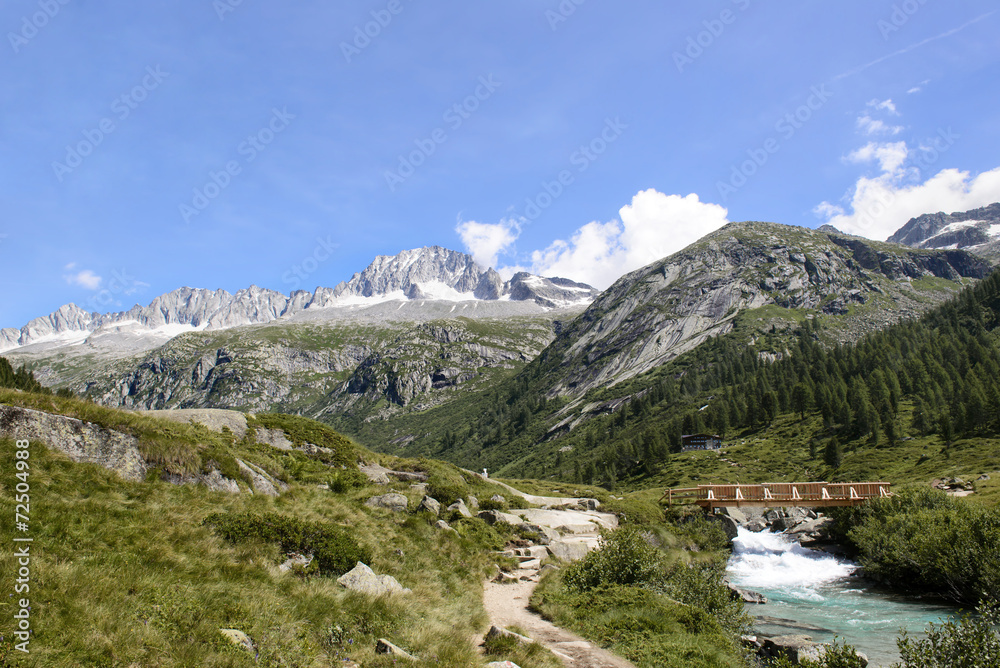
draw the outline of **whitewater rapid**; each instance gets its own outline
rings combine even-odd
[[[748,612],[755,616],[757,632],[766,635],[803,634],[818,642],[830,642],[839,637],[866,653],[871,661],[870,668],[893,665],[899,658],[895,639],[903,627],[915,637],[922,637],[927,622],[939,622],[954,615],[955,608],[937,603],[906,598],[868,589],[859,581],[848,576],[858,567],[853,562],[825,553],[804,548],[786,535],[767,532],[753,533],[741,527],[733,543],[733,552],[727,566],[728,578],[734,586],[765,594],[768,604],[748,606]]]
[[[766,532],[754,533],[740,526],[737,537],[733,541],[733,551],[728,570],[733,584],[746,589],[783,589],[791,595],[814,600],[823,600],[818,590],[821,586],[847,577],[857,568],[856,564],[824,553],[804,548],[796,541],[782,534]]]

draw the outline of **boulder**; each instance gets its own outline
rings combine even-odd
[[[759,532],[764,531],[768,526],[759,520],[752,520],[746,524],[744,528],[752,532]]]
[[[724,507],[720,513],[731,518],[738,524],[743,525],[747,524],[748,520],[747,516],[739,508],[731,507]]]
[[[487,511],[482,511],[478,513],[478,517],[482,519],[488,524],[492,526],[498,522],[504,522],[513,526],[516,526],[522,523],[520,517],[508,513],[504,513],[500,511],[492,510]]]
[[[523,644],[530,644],[534,642],[533,640],[527,637],[508,630],[500,626],[493,625],[486,634],[484,640],[488,641],[497,638],[512,638]]]
[[[403,512],[407,510],[408,504],[408,499],[404,495],[396,493],[392,493],[369,498],[365,503],[366,506],[374,508],[384,508],[396,512]]]
[[[447,510],[450,512],[456,512],[463,517],[469,518],[473,517],[472,514],[462,499],[459,499],[458,501],[448,506]]]
[[[436,516],[440,514],[440,510],[441,504],[435,499],[429,496],[425,495],[418,506],[416,511],[426,511],[430,512]]]
[[[783,635],[763,639],[762,652],[765,657],[776,659],[785,657],[794,665],[798,665],[804,659],[819,661],[822,645],[812,641],[811,636],[799,635]]]
[[[547,546],[552,555],[564,561],[570,562],[579,560],[585,557],[589,550],[587,543],[577,541],[569,542],[560,540],[551,542]]]
[[[351,590],[375,596],[396,593],[410,593],[409,589],[403,588],[396,579],[388,575],[378,575],[369,567],[361,562],[358,562],[355,568],[341,576],[337,581],[340,585]]]
[[[286,561],[279,565],[279,572],[287,572],[296,567],[306,568],[313,561],[313,555],[304,555],[296,553],[292,553]]]
[[[263,494],[274,497],[278,496],[281,491],[285,491],[289,488],[286,484],[276,479],[261,468],[237,458],[236,461],[243,476],[251,481],[254,492]]]
[[[443,530],[457,533],[457,531],[452,527],[444,520],[437,520],[436,525],[439,529]]]
[[[497,661],[486,664],[486,668],[521,668],[517,665],[510,661]]]
[[[255,440],[259,443],[267,445],[283,451],[291,451],[293,448],[293,443],[288,439],[283,429],[267,429],[259,426],[255,430]],[[244,422],[244,432],[246,429]]]
[[[474,510],[478,509],[479,503],[477,497],[469,495],[467,503],[468,507]]]
[[[541,545],[549,545],[550,543],[559,539],[560,535],[557,531],[549,527],[525,522],[515,525],[523,531],[535,534],[535,542]]]
[[[739,525],[735,519],[727,515],[715,514],[713,515],[707,515],[708,518],[720,524],[729,540],[731,541],[737,537],[738,533]]]
[[[378,639],[375,650],[377,654],[386,654],[410,660],[416,660],[416,658],[404,650],[385,639]]]
[[[769,601],[766,596],[760,593],[739,588],[727,583],[727,586],[730,591],[731,596],[736,600],[741,600],[745,603],[756,604],[765,604]]]
[[[251,639],[242,631],[235,629],[220,629],[220,633],[230,641],[234,645],[240,647],[251,654],[255,653],[255,646]]]
[[[507,502],[505,497],[501,495],[495,494],[490,499],[493,503],[506,504]]]

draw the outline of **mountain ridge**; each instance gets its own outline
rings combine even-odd
[[[188,331],[211,331],[256,324],[264,324],[306,312],[339,307],[369,306],[386,301],[440,300],[445,301],[531,302],[544,310],[588,303],[598,292],[590,286],[562,279],[551,279],[520,272],[505,282],[493,268],[481,268],[470,255],[436,246],[403,251],[395,256],[378,256],[366,269],[332,288],[318,286],[314,292],[295,290],[288,295],[254,285],[231,294],[227,291],[183,287],[155,297],[148,306],[135,305],[130,310],[103,314],[87,311],[72,303],[64,305],[49,315],[33,319],[20,328],[0,329],[0,353],[37,344],[49,344],[54,347],[81,343],[92,336],[116,335],[149,338],[148,348]]]

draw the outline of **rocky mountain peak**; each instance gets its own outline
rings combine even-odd
[[[910,220],[887,240],[892,243],[897,243],[918,248],[955,249],[966,249],[971,252],[996,262],[1000,259],[1000,203],[995,203],[988,206],[968,211],[948,214],[941,212],[921,215]]]

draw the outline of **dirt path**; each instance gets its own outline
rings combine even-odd
[[[501,584],[489,581],[485,584],[484,605],[492,624],[504,628],[517,625],[525,634],[551,651],[571,668],[634,668],[633,664],[599,647],[568,631],[554,625],[527,609],[532,594],[538,582],[538,571],[534,569],[522,569],[511,573],[519,578],[523,576],[530,578],[511,584]]]
[[[539,579],[539,560],[521,556],[523,567],[511,573],[519,581],[509,584],[487,581],[484,586],[484,606],[493,625],[503,628],[516,626],[532,639],[558,656],[568,668],[634,668],[633,664],[593,644],[577,635],[550,623],[528,609],[530,599]],[[510,511],[527,518],[529,522],[558,530],[564,537],[547,547],[531,548],[545,555],[547,551],[577,559],[598,544],[599,529],[617,527],[617,518],[613,514],[591,511],[569,510],[535,510],[527,511],[519,510]],[[544,497],[525,494],[508,485],[491,480],[536,505],[553,506],[572,505],[589,500],[558,497]]]

